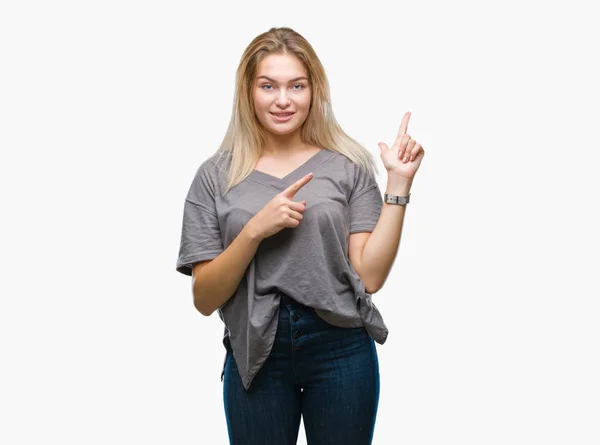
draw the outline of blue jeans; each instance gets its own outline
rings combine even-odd
[[[230,445],[296,445],[301,417],[303,418],[308,445],[370,445],[372,440],[379,398],[379,366],[375,343],[364,328],[338,328],[324,321],[310,308],[300,304],[282,293],[277,332],[271,353],[255,377],[248,391],[244,389],[229,345],[225,361],[223,387],[223,398]]]

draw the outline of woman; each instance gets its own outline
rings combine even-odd
[[[194,306],[206,317],[217,311],[225,326],[223,341],[226,351],[222,375],[225,414],[231,444],[296,444],[301,415],[309,444],[371,444],[379,397],[379,370],[375,342],[383,345],[389,332],[370,296],[383,286],[397,252],[409,190],[425,151],[406,132],[410,113],[404,115],[396,141],[391,148],[380,142],[380,154],[388,175],[385,204],[375,178],[375,164],[371,155],[339,127],[333,115],[326,73],[311,45],[299,34],[288,28],[273,28],[255,38],[243,53],[237,72],[233,114],[221,148],[198,168],[185,201],[182,232],[177,271],[193,277]]]

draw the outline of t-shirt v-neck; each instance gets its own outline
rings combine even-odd
[[[376,177],[340,153],[329,149],[322,149],[281,179],[257,170],[225,193],[231,161],[229,153],[219,151],[200,165],[189,188],[184,204],[180,248],[176,266],[178,272],[192,277],[194,263],[216,258],[232,244],[248,222],[280,192],[310,172],[314,172],[314,177],[294,195],[297,202],[306,199],[307,206],[300,224],[296,227],[286,227],[261,241],[234,293],[217,311],[224,324],[223,344],[226,349],[230,347],[245,389],[249,389],[253,380],[271,352],[278,326],[280,302],[283,294],[313,309],[319,317],[334,326],[345,328],[363,327],[376,343],[383,344],[388,336],[388,330],[379,311],[349,258],[348,241],[351,233],[373,231],[381,214],[383,201]]]
[[[326,149],[322,149],[311,157],[288,174],[281,178],[275,176],[255,169],[251,172],[248,178],[265,185],[274,187],[277,189],[283,190],[291,185],[318,167],[323,162],[333,155],[331,151]]]

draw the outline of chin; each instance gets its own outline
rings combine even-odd
[[[299,129],[297,128],[291,128],[284,130],[279,129],[275,128],[268,128],[269,132],[274,133],[272,134],[284,135],[292,133],[297,130]]]

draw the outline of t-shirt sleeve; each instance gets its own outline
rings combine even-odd
[[[363,168],[357,164],[355,167],[354,185],[349,199],[350,215],[350,233],[361,232],[372,232],[379,218],[382,209],[383,201],[382,195],[376,179],[375,175],[371,175]]]
[[[191,277],[193,264],[197,262],[214,259],[224,250],[215,202],[215,194],[218,188],[211,164],[205,161],[198,169],[189,190],[184,203],[183,216],[179,253],[176,265],[176,271]]]

